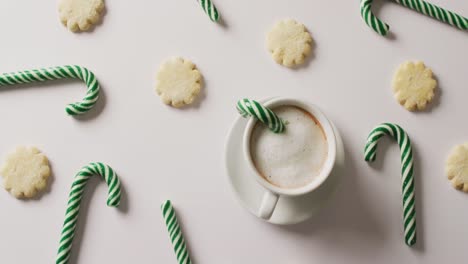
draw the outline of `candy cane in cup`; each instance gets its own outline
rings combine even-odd
[[[438,20],[444,22],[462,30],[468,30],[468,19],[451,11],[445,9],[433,4],[427,2],[423,0],[393,0],[397,3],[414,10]],[[389,29],[389,25],[384,22],[375,16],[372,11],[371,8],[373,0],[361,0],[360,8],[362,17],[369,27],[370,27],[379,34],[384,36],[388,34]]]
[[[367,141],[365,148],[365,160],[372,163],[376,158],[376,150],[379,139],[386,135],[390,136],[396,140],[400,148],[402,165],[401,172],[403,203],[403,222],[404,226],[405,242],[409,247],[416,243],[416,215],[415,204],[414,185],[412,149],[410,140],[407,134],[399,125],[390,123],[384,123],[374,128],[369,135]]]
[[[266,125],[275,133],[280,133],[284,131],[285,127],[284,122],[269,108],[264,106],[258,102],[254,100],[248,99],[242,99],[237,102],[237,109],[240,114],[244,117],[249,117],[249,116],[253,117],[257,119]]]
[[[85,82],[88,88],[86,95],[82,101],[70,104],[66,107],[66,111],[70,116],[79,115],[85,113],[93,108],[99,97],[100,87],[95,75],[85,67],[73,65],[68,65],[64,66],[52,67],[8,73],[0,74],[0,86],[4,86],[28,83],[40,82],[63,79],[72,78],[76,79],[77,78]]]
[[[258,216],[263,219],[268,220],[273,216],[280,198],[306,195],[316,190],[327,180],[335,165],[337,146],[335,133],[332,124],[317,106],[301,100],[277,97],[263,103],[264,108],[280,111],[287,109],[294,115],[287,115],[283,112],[284,116],[290,116],[288,127],[283,133],[272,133],[262,126],[258,126],[260,119],[252,118],[246,124],[243,136],[243,153],[251,175],[265,190],[263,197],[259,203]],[[298,167],[306,178],[296,185],[282,185],[272,180],[272,171],[265,173],[256,161],[259,157],[255,153],[266,153],[262,150],[256,148],[261,139],[257,135],[262,135],[275,141],[269,141],[261,146],[273,146],[267,153],[272,153],[272,160],[278,164],[286,165],[294,172]],[[289,176],[284,174],[282,169],[278,174]],[[321,159],[315,159],[318,155]],[[261,130],[261,134],[256,133]],[[296,157],[291,159],[288,157]],[[263,161],[259,163],[265,164]]]
[[[121,190],[119,178],[112,168],[100,162],[94,162],[96,163],[91,163],[81,169],[75,177],[70,194],[60,241],[59,248],[56,260],[56,264],[64,264],[68,263],[70,257],[73,240],[75,233],[81,201],[85,185],[93,175],[98,175],[102,177],[109,187],[108,191],[107,206],[118,207],[121,200]]]

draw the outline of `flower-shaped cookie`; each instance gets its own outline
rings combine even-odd
[[[432,70],[426,67],[423,62],[405,62],[398,67],[393,80],[393,89],[394,95],[398,102],[408,110],[412,111],[417,110],[424,110],[429,102],[431,102],[434,97],[434,91],[437,85],[437,83],[433,76]]]
[[[271,29],[267,36],[267,47],[276,62],[287,67],[292,67],[303,63],[306,57],[310,55],[312,47],[312,38],[304,25],[292,19],[287,19],[279,22]]]
[[[446,173],[449,180],[451,180],[453,186],[457,189],[463,190],[464,192],[468,192],[468,143],[465,143],[454,147],[448,158],[446,162]]]
[[[202,76],[191,61],[177,57],[168,60],[161,65],[157,75],[157,80],[156,91],[161,97],[164,103],[171,105],[175,107],[180,107],[187,104],[191,104],[200,92],[202,83]]]
[[[87,31],[100,20],[102,14],[105,6],[104,0],[60,0],[59,5],[59,13],[61,22],[72,32],[83,31]]]
[[[18,147],[15,151],[8,156],[0,172],[4,179],[4,188],[17,198],[32,198],[39,192],[45,189],[50,175],[50,169],[47,157],[34,147]]]

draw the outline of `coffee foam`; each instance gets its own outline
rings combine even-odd
[[[250,147],[250,151],[253,162],[257,170],[266,180],[272,184],[282,188],[296,188],[304,186],[310,183],[319,175],[328,155],[328,146],[326,137],[322,127],[315,117],[303,109],[293,106],[279,106],[272,110],[287,124],[284,133],[274,133],[266,126],[259,122],[254,126],[251,137]]]

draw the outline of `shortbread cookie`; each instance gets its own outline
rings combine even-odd
[[[177,107],[181,107],[184,105],[191,104],[200,92],[202,81],[202,77],[200,73],[192,62],[179,57],[176,57],[168,60],[161,65],[157,75],[157,80],[156,91],[158,95],[160,95],[164,103]]]
[[[291,19],[287,19],[279,22],[271,29],[267,36],[267,48],[271,53],[274,60],[278,63],[287,67],[292,67],[303,63],[306,57],[310,55],[312,47],[312,37],[303,24]]]
[[[92,26],[98,23],[101,18],[103,12],[105,7],[104,0],[60,0],[59,4],[59,8],[60,20],[69,30],[73,32],[84,31],[90,30]]]
[[[434,97],[434,91],[437,85],[437,83],[433,76],[432,70],[426,67],[423,62],[405,62],[398,67],[393,80],[393,89],[394,95],[400,104],[410,111],[419,110],[424,110],[429,102],[430,103]]]
[[[446,173],[449,180],[451,180],[452,184],[456,189],[463,190],[464,192],[468,192],[468,143],[465,143],[454,147],[448,158],[446,162]]]
[[[49,163],[47,157],[34,147],[18,147],[15,151],[8,156],[0,172],[4,180],[4,188],[17,198],[32,198],[39,192],[45,189],[51,172],[50,171]]]

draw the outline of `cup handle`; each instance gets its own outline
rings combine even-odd
[[[267,190],[263,196],[261,204],[258,213],[260,218],[267,220],[269,220],[271,217],[274,211],[278,201],[279,197],[279,195]]]

